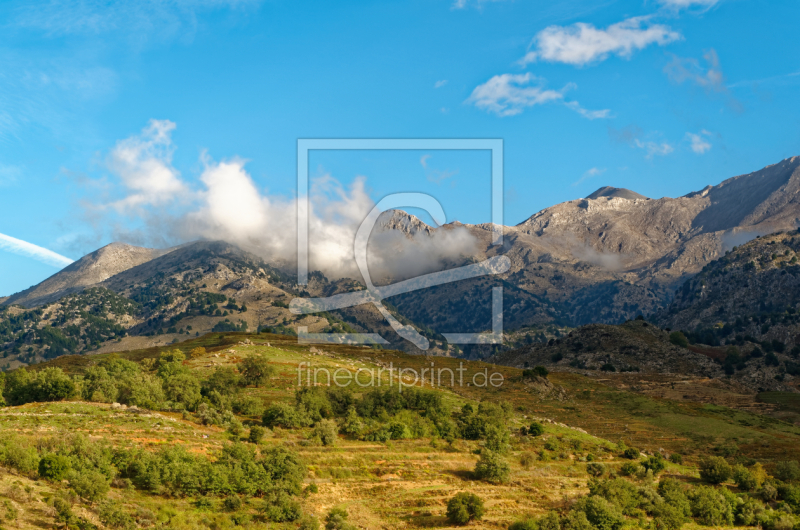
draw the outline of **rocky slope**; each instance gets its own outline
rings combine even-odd
[[[534,344],[497,354],[489,358],[489,362],[522,368],[544,366],[552,370],[586,373],[609,372],[633,372],[644,375],[649,374],[677,375],[716,379],[753,393],[769,391],[784,391],[797,392],[800,381],[800,372],[792,369],[795,364],[791,355],[784,353],[763,354],[757,343],[745,342],[734,348],[711,348],[706,346],[674,344],[669,330],[660,328],[643,320],[633,320],[620,325],[594,324],[575,329],[566,336],[540,344]],[[730,364],[733,356],[736,360],[736,365]]]
[[[27,307],[35,307],[55,301],[70,293],[77,292],[88,286],[96,285],[117,274],[169,252],[171,249],[162,250],[137,247],[122,243],[113,243],[85,256],[39,284],[0,301],[0,303],[17,304]]]

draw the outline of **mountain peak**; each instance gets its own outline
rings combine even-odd
[[[603,186],[588,196],[587,199],[597,199],[602,197],[615,198],[622,198],[630,200],[643,199],[647,199],[649,198],[633,191],[623,188],[619,188],[608,186]]]

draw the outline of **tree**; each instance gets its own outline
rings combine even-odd
[[[61,481],[66,477],[71,468],[70,461],[66,456],[50,453],[43,456],[39,463],[38,471],[40,476],[46,479],[54,481]]]
[[[169,400],[177,404],[181,404],[188,410],[195,410],[202,398],[201,393],[201,385],[198,379],[192,373],[184,372],[169,377],[164,381],[163,386],[165,397]]]
[[[483,501],[480,497],[472,493],[466,492],[460,492],[450,499],[447,504],[446,516],[449,522],[458,525],[465,525],[471,521],[481,519],[485,512]]]
[[[269,364],[267,358],[261,355],[254,355],[244,359],[240,365],[239,370],[242,376],[242,383],[246,385],[261,386],[267,385],[270,379],[276,372],[275,368]]]
[[[528,435],[533,436],[539,436],[545,432],[545,428],[541,423],[534,421],[530,426],[528,430]]]
[[[602,497],[595,495],[581,499],[576,505],[575,510],[584,512],[587,520],[596,530],[617,530],[621,529],[625,521],[618,508]]]
[[[299,410],[284,402],[274,402],[268,407],[263,416],[262,421],[263,425],[270,428],[279,427],[293,429],[308,426],[309,420],[304,410]]]
[[[105,497],[110,488],[106,477],[102,474],[93,470],[82,470],[80,471],[73,471],[70,475],[69,484],[81,498],[93,503]]]
[[[255,425],[250,428],[248,439],[248,441],[252,443],[257,444],[264,438],[267,432],[265,428],[260,426]]]
[[[239,376],[232,368],[224,367],[218,367],[203,384],[203,394],[205,395],[213,391],[216,391],[223,395],[229,395],[234,393],[239,383]]]
[[[485,448],[481,452],[480,460],[477,463],[474,471],[476,478],[492,483],[504,483],[508,482],[510,475],[510,465],[499,455]]]
[[[786,482],[792,482],[800,479],[800,464],[796,461],[782,461],[777,464],[775,472],[775,477]]]
[[[323,419],[317,423],[312,431],[312,438],[318,438],[323,446],[335,446],[338,436],[338,426],[334,420]]]
[[[669,335],[669,339],[672,344],[685,348],[689,346],[688,340],[682,332],[678,331],[674,331]]]
[[[713,484],[721,484],[730,478],[733,471],[731,467],[724,458],[712,456],[704,459],[700,462],[700,478],[706,482]]]

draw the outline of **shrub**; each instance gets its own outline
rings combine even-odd
[[[319,530],[320,524],[318,520],[312,516],[304,516],[299,522],[298,530]]]
[[[535,460],[535,455],[530,452],[523,452],[519,458],[520,464],[524,469],[528,469],[532,465]]]
[[[786,482],[792,482],[800,479],[800,464],[796,461],[780,461],[776,466],[775,473],[775,477]]]
[[[532,519],[523,519],[525,520],[514,521],[508,528],[508,530],[539,530],[539,526],[536,520]]]
[[[268,360],[263,355],[254,355],[244,359],[238,367],[242,376],[241,381],[243,384],[257,386],[264,386],[268,384],[270,379],[276,372],[275,368],[269,364]]]
[[[637,460],[640,458],[641,454],[639,450],[634,448],[628,448],[623,451],[622,456],[622,457],[633,460]]]
[[[475,494],[464,492],[460,492],[450,499],[447,504],[446,516],[449,522],[459,525],[464,525],[473,520],[480,520],[484,513],[484,509],[483,500]]]
[[[733,471],[731,467],[724,458],[712,456],[704,459],[700,462],[700,476],[703,481],[713,484],[719,484],[724,482],[730,478]]]
[[[476,478],[492,483],[503,483],[508,482],[510,475],[510,465],[499,455],[489,450],[483,449],[480,458],[476,464],[474,472]]]
[[[735,514],[735,521],[737,525],[746,526],[755,526],[757,523],[757,517],[764,512],[764,508],[763,503],[751,497],[746,497],[741,504],[738,505]]]
[[[53,454],[46,454],[39,462],[38,470],[39,476],[52,481],[60,481],[66,478],[71,468],[70,461],[66,456]]]
[[[593,495],[580,499],[576,505],[573,511],[580,511],[584,513],[587,520],[597,530],[620,530],[624,524],[624,518],[616,507],[603,497]]]
[[[277,427],[281,427],[289,429],[304,427],[309,424],[309,420],[304,410],[296,408],[284,402],[276,402],[271,404],[265,412],[262,419],[263,425],[270,428]]]
[[[190,373],[179,373],[166,379],[163,383],[164,394],[166,398],[174,403],[176,407],[182,406],[188,410],[195,410],[202,399],[201,392],[201,385],[198,379]]]
[[[300,518],[301,514],[301,508],[299,503],[286,492],[280,489],[276,489],[267,493],[264,498],[263,512],[266,519],[273,522],[281,522],[294,521]]]
[[[726,497],[720,490],[707,486],[699,486],[690,492],[689,496],[691,503],[692,515],[702,524],[708,526],[719,526],[732,525],[734,521],[733,510]]]
[[[338,507],[330,510],[326,518],[325,530],[355,530],[355,527],[346,522],[348,515],[346,509]]]
[[[602,476],[605,472],[605,467],[603,464],[595,462],[591,462],[586,465],[587,473],[592,476],[597,477]]]
[[[758,485],[756,477],[746,468],[743,465],[739,464],[732,468],[732,476],[733,480],[740,489],[744,491],[753,491],[757,489]]]
[[[264,406],[262,401],[256,397],[248,396],[242,396],[242,397],[235,399],[232,404],[232,410],[237,413],[248,416],[262,416],[264,412]]]
[[[665,502],[660,503],[656,504],[652,512],[653,516],[654,527],[658,530],[677,530],[681,528],[687,520],[680,509],[672,505]]]
[[[7,373],[4,395],[10,405],[20,405],[32,402],[38,402],[59,401],[74,395],[77,389],[73,380],[60,369],[51,367],[32,373],[23,368]]]
[[[271,448],[263,453],[263,457],[261,464],[274,484],[291,493],[298,493],[303,480],[305,478],[307,471],[306,467],[299,458],[297,454],[284,447],[278,446]]]
[[[530,426],[528,430],[528,435],[533,436],[538,436],[542,435],[545,431],[544,427],[541,423],[537,422],[533,422]]]
[[[508,429],[503,425],[488,425],[486,430],[484,447],[489,450],[501,454],[506,454],[510,447],[510,439]]]
[[[651,456],[642,462],[644,468],[651,471],[655,476],[666,468],[666,463],[664,459],[659,453]]]
[[[267,430],[263,427],[255,425],[251,427],[249,433],[248,437],[248,441],[252,443],[257,444],[262,440],[263,440],[266,435]]]
[[[675,332],[670,333],[669,338],[670,342],[675,345],[685,348],[689,346],[688,340],[682,332],[678,331],[673,331]]]
[[[136,528],[136,524],[131,516],[119,503],[111,501],[105,501],[100,506],[98,515],[100,520],[106,527],[118,529],[126,529],[128,530]]]
[[[110,488],[106,477],[102,474],[93,470],[81,470],[70,472],[69,484],[76,493],[82,498],[93,503],[103,498],[108,492]]]
[[[236,495],[230,495],[224,499],[223,504],[223,508],[227,511],[235,511],[239,510],[242,506],[242,501],[240,497]]]
[[[669,458],[670,462],[680,465],[683,463],[683,459],[681,454],[677,453],[672,453]]]
[[[338,438],[338,426],[334,420],[325,419],[318,422],[317,423],[312,431],[312,438],[318,438],[322,445],[327,446],[334,446]]]
[[[218,367],[203,383],[203,394],[206,395],[212,391],[216,391],[224,396],[233,394],[239,384],[240,378],[232,368],[224,367]]]
[[[658,489],[658,493],[666,503],[676,508],[682,514],[685,519],[691,516],[691,504],[680,482],[674,479],[668,478],[664,478],[659,481]]]

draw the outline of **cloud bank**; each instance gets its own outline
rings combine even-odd
[[[199,239],[228,241],[277,265],[291,267],[296,261],[296,200],[264,193],[246,170],[246,161],[236,158],[217,161],[204,154],[201,158],[203,168],[196,182],[186,181],[172,165],[173,143],[170,136],[176,125],[168,120],[153,120],[139,134],[118,142],[107,158],[107,167],[113,175],[117,196],[102,198],[85,206],[97,227],[138,225],[136,229],[118,228],[109,235],[115,239],[141,245],[167,246]],[[347,188],[329,174],[311,181],[309,223],[309,262],[312,270],[320,270],[330,277],[359,277],[353,255],[354,234],[375,203],[369,196],[364,178],[357,178]],[[382,232],[377,226],[370,241],[369,258],[373,277],[405,278],[439,269],[445,264],[458,257],[472,255],[477,248],[474,239],[464,228],[440,229],[431,235],[421,234],[412,238],[400,232]]]

